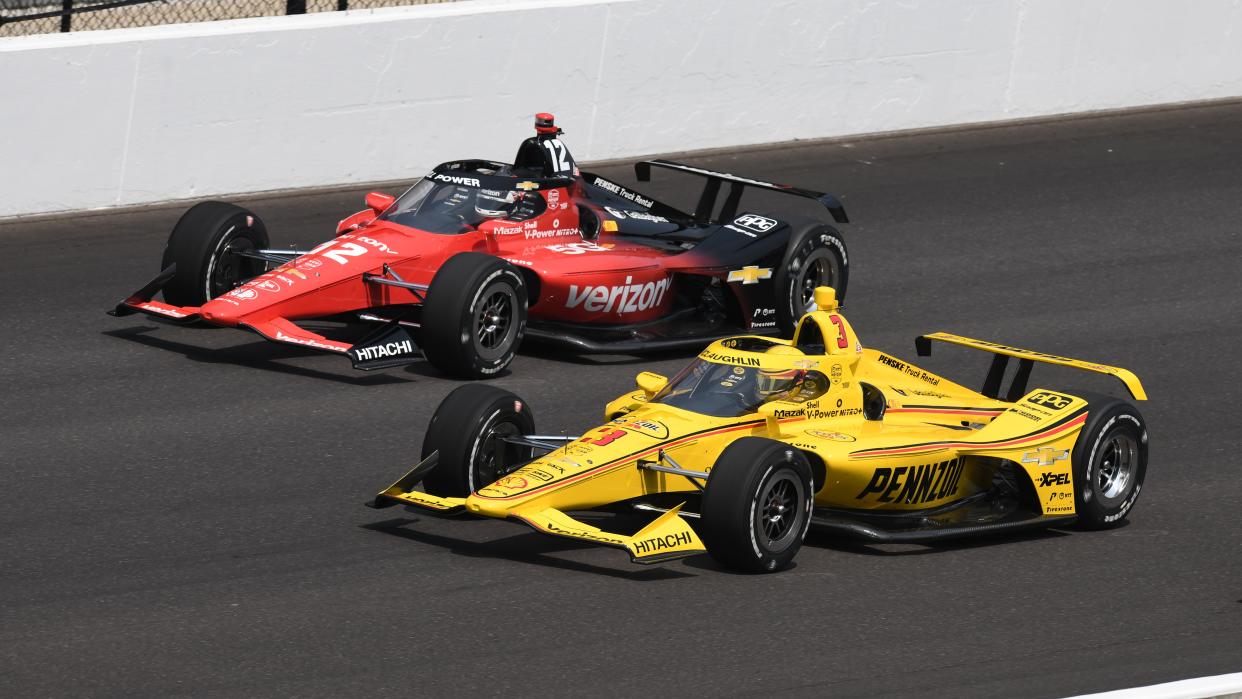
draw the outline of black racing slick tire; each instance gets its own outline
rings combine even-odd
[[[839,303],[844,301],[848,280],[848,256],[844,239],[841,233],[831,225],[815,222],[796,227],[776,276],[775,297],[778,327],[785,337],[790,337],[802,315],[814,309],[813,290],[819,286],[833,286]]]
[[[168,303],[181,306],[199,306],[267,270],[263,261],[232,254],[239,250],[253,250],[269,248],[269,239],[263,222],[252,212],[232,204],[216,201],[206,201],[195,205],[185,212],[173,228],[162,256],[161,269],[176,263],[176,273],[163,289],[164,298]]]
[[[496,375],[512,362],[523,337],[527,318],[527,290],[522,276],[516,267],[496,257],[481,253],[465,252],[451,257],[437,272],[428,289],[422,315],[420,340],[426,357],[436,368],[453,377],[468,379],[488,378]]]
[[[464,497],[502,477],[530,458],[530,448],[498,442],[498,437],[534,434],[534,415],[526,403],[513,393],[484,384],[466,384],[452,391],[438,406],[428,427],[422,449],[422,458],[427,458],[433,452],[440,452],[436,465],[424,479],[424,487],[428,493],[445,497]]]
[[[787,444],[759,437],[745,437],[732,442],[718,457],[712,469],[702,500],[700,534],[710,556],[727,568],[745,572],[761,573],[778,571],[788,566],[800,548],[809,526],[813,499],[811,468],[804,454]]]
[[[1127,402],[1108,396],[1077,391],[1067,391],[1088,401],[1088,417],[1073,449],[1072,464],[1078,527],[1086,529],[1106,529],[1118,525],[1131,511],[1142,489],[1148,460],[1148,434],[1144,418],[1134,406]]]

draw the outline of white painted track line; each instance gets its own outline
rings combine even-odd
[[[1242,699],[1242,672],[1190,679],[1142,687],[1138,687],[1073,697],[1067,699],[1202,699],[1207,698]]]

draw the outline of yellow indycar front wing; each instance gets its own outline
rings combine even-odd
[[[401,504],[444,516],[468,513],[519,521],[542,533],[623,549],[629,553],[632,563],[652,564],[703,553],[707,550],[699,537],[680,514],[681,504],[664,513],[633,535],[625,535],[606,531],[582,522],[557,509],[531,504],[500,512],[469,507],[470,497],[443,497],[412,489],[435,467],[439,453],[432,453],[403,477],[377,495],[367,506],[381,508]]]

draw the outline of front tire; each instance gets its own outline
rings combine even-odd
[[[437,451],[439,455],[436,467],[424,478],[424,487],[429,494],[445,497],[463,497],[499,479],[530,458],[530,448],[496,442],[498,437],[534,434],[534,416],[529,407],[514,393],[483,384],[466,384],[452,391],[438,406],[428,427],[422,450],[422,459]]]
[[[838,302],[844,302],[848,278],[848,257],[843,235],[832,226],[818,222],[804,225],[793,234],[776,278],[777,325],[784,335],[791,337],[798,322],[804,314],[815,309],[813,292],[817,286],[828,286],[834,288]]]
[[[1148,437],[1145,421],[1136,408],[1128,403],[1108,396],[1071,392],[1088,400],[1089,417],[1073,449],[1073,475],[1075,486],[1075,501],[1079,526],[1085,529],[1104,529],[1116,526],[1129,514],[1141,491],[1148,461]]]
[[[249,210],[225,202],[207,201],[195,205],[185,212],[173,228],[162,256],[161,269],[176,263],[176,273],[164,288],[164,298],[168,303],[180,306],[198,306],[267,271],[263,261],[242,257],[233,253],[240,250],[255,250],[269,247],[269,239],[263,222]]]
[[[436,368],[454,377],[470,379],[487,378],[495,375],[512,363],[524,334],[527,314],[527,290],[521,274],[513,265],[491,255],[468,252],[453,256],[440,269],[431,282],[423,309],[420,339],[426,357]]]
[[[752,573],[775,572],[788,566],[800,548],[809,525],[813,498],[813,487],[810,466],[804,454],[789,445],[765,438],[745,437],[732,442],[718,457],[712,470],[702,500],[701,535],[710,556],[727,568]]]

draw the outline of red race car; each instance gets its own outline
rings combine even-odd
[[[580,352],[627,352],[692,345],[739,333],[787,333],[813,302],[813,288],[832,285],[843,296],[848,278],[848,259],[842,234],[826,221],[772,216],[738,209],[744,189],[755,188],[815,199],[841,224],[848,219],[834,196],[660,160],[636,163],[637,179],[649,182],[652,167],[674,170],[706,180],[694,212],[689,214],[617,183],[578,169],[549,113],[536,115],[536,135],[522,142],[513,165],[477,159],[443,163],[398,198],[379,193],[367,194],[367,209],[340,221],[335,237],[309,251],[272,249],[261,218],[246,209],[224,202],[203,202],[186,211],[171,232],[157,277],[110,312],[119,316],[139,312],[180,322],[201,322],[250,330],[268,339],[348,356],[356,369],[386,368],[425,358],[443,372],[466,379],[493,376],[510,364],[523,338],[559,343]],[[308,320],[342,320],[372,324],[352,338],[329,337],[297,323]],[[729,188],[722,204],[716,205],[724,184]]]

